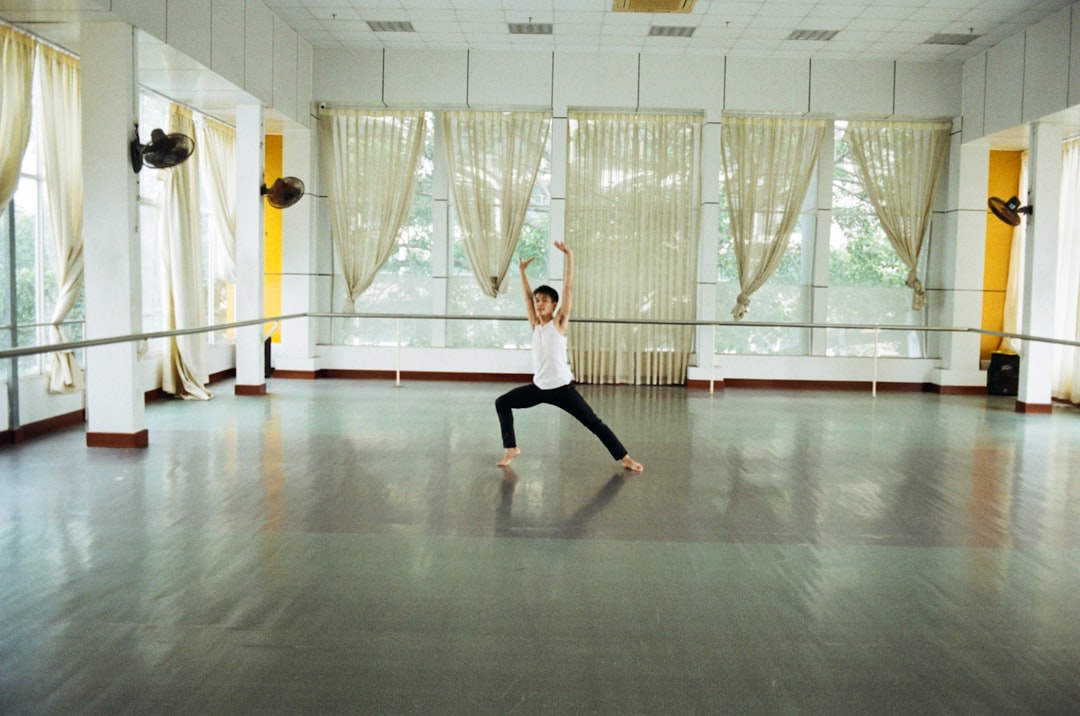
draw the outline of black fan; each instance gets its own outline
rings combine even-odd
[[[138,126],[136,125],[135,135],[130,144],[130,156],[133,169],[137,174],[144,165],[160,169],[171,168],[187,160],[195,150],[195,142],[191,137],[178,133],[167,134],[160,129],[154,129],[151,133],[151,139],[149,144],[141,144],[138,135]]]
[[[1013,196],[1007,202],[997,197],[990,197],[988,204],[989,208],[994,215],[999,219],[1010,226],[1016,227],[1020,222],[1020,214],[1030,215],[1033,210],[1033,206],[1021,206],[1018,197]]]
[[[266,196],[268,203],[273,207],[280,209],[286,208],[298,202],[303,196],[305,192],[305,185],[298,177],[278,177],[268,189],[264,184],[261,188],[261,194]]]

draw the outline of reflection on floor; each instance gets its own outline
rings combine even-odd
[[[227,382],[209,403],[170,401],[148,405],[149,449],[87,449],[79,429],[0,449],[0,713],[498,713],[828,713],[1078,713],[1080,701],[1080,412],[1057,407],[1051,415],[1017,415],[1011,399],[925,395],[728,390],[715,396],[684,389],[582,386],[581,392],[647,469],[640,475],[622,472],[591,433],[546,405],[516,414],[521,456],[504,471],[493,402],[505,384],[270,381],[266,397],[234,397]]]

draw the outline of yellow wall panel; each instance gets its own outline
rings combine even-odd
[[[1010,259],[1011,247],[1014,229],[988,212],[984,266],[984,279],[982,328],[999,331],[1003,329],[1004,306]],[[991,151],[989,161],[988,196],[996,196],[1007,199],[1017,194],[1020,180],[1022,152],[1017,151]],[[981,360],[988,360],[1001,341],[1000,337],[983,335],[981,340],[980,355]]]
[[[264,316],[275,316],[281,314],[282,221],[281,210],[272,207],[264,201]],[[268,187],[282,174],[282,135],[266,135],[265,140],[265,170],[264,182]],[[280,343],[280,331],[273,333],[272,342]]]

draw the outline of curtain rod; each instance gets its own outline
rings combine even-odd
[[[43,37],[37,33],[18,25],[2,19],[0,19],[0,24],[10,28],[15,31],[28,36],[36,42],[49,47],[57,51],[78,59],[79,55],[71,50],[60,45]]]
[[[218,123],[235,130],[235,125],[203,110],[189,104],[168,96],[161,92],[150,87],[140,84],[139,86],[141,91],[154,95],[159,98],[182,107]]]

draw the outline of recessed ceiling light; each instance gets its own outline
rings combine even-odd
[[[954,45],[961,46],[967,44],[980,36],[971,33],[965,34],[959,34],[939,33],[932,36],[923,43],[926,44],[949,45]]]
[[[837,35],[839,31],[831,30],[797,30],[791,32],[787,39],[798,41],[828,41],[832,39]]]
[[[411,22],[405,21],[366,21],[371,30],[375,32],[416,32]]]
[[[529,22],[527,23],[510,23],[508,24],[510,34],[525,35],[553,35],[553,25],[550,23],[535,23]]]
[[[691,37],[697,28],[685,26],[650,26],[648,36],[657,37]]]

